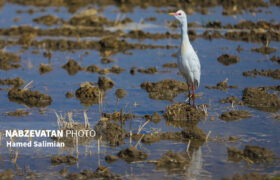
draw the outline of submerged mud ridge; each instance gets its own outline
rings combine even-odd
[[[172,125],[176,127],[180,127],[193,126],[197,124],[204,115],[204,113],[203,112],[198,110],[192,106],[185,103],[178,103],[167,106],[165,113],[163,115],[168,125]]]
[[[243,91],[243,95],[242,100],[244,103],[246,105],[252,108],[254,108],[258,110],[269,112],[277,112],[280,108],[280,101],[279,97],[275,94],[271,94],[262,90],[260,90],[256,88],[252,88],[248,87],[250,88],[245,88]]]
[[[221,119],[225,121],[231,121],[243,119],[248,118],[251,116],[249,112],[244,110],[237,110],[233,111],[230,111],[224,112],[218,117]]]
[[[228,154],[228,160],[231,161],[238,162],[242,160],[247,160],[248,158],[250,162],[259,163],[266,163],[274,161],[275,155],[274,153],[266,148],[261,147],[257,146],[246,145],[244,149],[245,150],[240,150],[233,147],[229,147],[227,148]]]
[[[6,52],[2,50],[0,50],[0,69],[3,70],[17,69],[17,68],[21,67],[21,64],[18,63],[22,60],[21,59],[18,55],[14,54],[16,53]]]
[[[83,82],[85,83],[81,83],[79,88],[76,90],[75,94],[76,98],[77,98],[82,102],[80,103],[86,106],[89,106],[95,104],[99,104],[103,99],[105,94],[104,90],[98,87],[93,86],[93,84],[89,82]]]
[[[17,103],[28,105],[26,106],[33,107],[44,107],[49,105],[52,103],[52,99],[51,96],[49,96],[38,91],[27,90],[23,89],[11,89],[8,93],[8,97],[10,101],[19,102]]]
[[[168,80],[163,80],[156,82],[144,82],[141,84],[141,88],[146,90],[149,94],[149,96],[151,99],[162,100],[166,100],[173,101],[174,98],[179,94],[185,92],[187,92],[188,88],[187,84],[183,82],[171,79],[166,79]]]
[[[24,81],[19,77],[11,79],[10,78],[4,79],[5,80],[0,79],[0,84],[3,85],[13,86],[13,88],[18,88],[25,84],[25,81]]]
[[[280,69],[270,70],[272,69],[266,70],[263,69],[260,71],[256,69],[253,69],[255,70],[244,72],[243,71],[243,76],[246,76],[257,77],[257,75],[268,77],[271,77],[275,79],[280,79]]]

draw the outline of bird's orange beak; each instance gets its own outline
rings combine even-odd
[[[174,17],[175,13],[168,13],[169,15],[173,15]]]

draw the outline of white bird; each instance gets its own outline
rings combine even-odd
[[[181,44],[180,51],[178,51],[178,67],[181,73],[185,79],[188,85],[189,99],[189,104],[191,104],[190,94],[191,92],[190,88],[192,87],[192,91],[193,95],[192,94],[193,104],[194,108],[195,106],[195,89],[197,89],[200,83],[201,67],[199,59],[190,42],[188,35],[187,15],[186,14],[183,10],[179,10],[175,13],[169,13],[169,15],[173,15],[180,22],[181,26]]]

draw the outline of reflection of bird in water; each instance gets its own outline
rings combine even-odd
[[[178,53],[178,66],[181,73],[186,80],[188,85],[189,95],[189,103],[191,103],[190,94],[191,96],[190,90],[191,92],[190,88],[192,87],[193,99],[193,106],[195,106],[195,89],[197,89],[200,83],[200,76],[201,72],[200,61],[189,40],[188,33],[187,20],[187,16],[184,11],[180,10],[179,10],[175,13],[169,13],[169,14],[174,16],[176,19],[180,21],[181,27],[181,45],[180,50]]]
[[[193,152],[191,159],[190,166],[189,165],[187,172],[188,170],[187,174],[189,176],[185,179],[189,180],[193,180],[200,179],[200,178],[202,174],[202,151],[200,146],[198,150]]]

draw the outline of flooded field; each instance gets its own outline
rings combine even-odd
[[[163,179],[279,179],[280,169],[280,100],[279,96],[280,62],[280,37],[279,10],[280,2],[276,0],[223,1],[219,0],[179,1],[104,0],[100,1],[82,0],[72,1],[62,0],[0,0],[0,122],[1,126],[0,147],[0,179]],[[188,31],[191,42],[200,59],[201,67],[201,80],[196,99],[197,108],[190,106],[186,103],[188,86],[177,68],[177,52],[180,46],[180,24],[168,13],[183,9],[188,15]],[[19,137],[18,133],[24,130],[63,132],[61,136]],[[66,136],[66,132],[92,132],[90,136]],[[25,142],[27,147],[10,147],[19,142]],[[15,137],[7,137],[7,132],[15,132]]]

